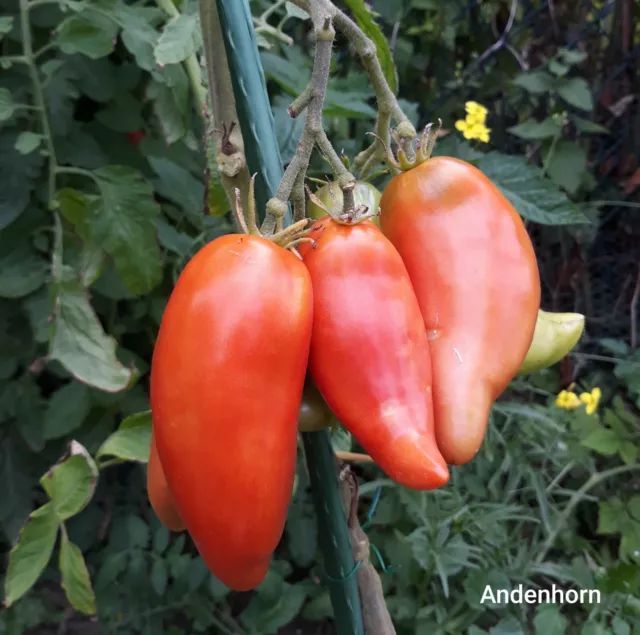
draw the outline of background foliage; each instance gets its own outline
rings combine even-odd
[[[284,537],[266,582],[253,594],[233,594],[208,573],[190,541],[163,529],[147,503],[144,482],[149,440],[148,366],[159,321],[172,284],[188,259],[204,243],[233,229],[215,174],[205,183],[201,94],[195,87],[201,41],[195,3],[95,0],[0,0],[0,351],[0,541],[5,584],[0,633],[224,633],[331,633],[331,608],[317,549],[316,527],[303,465]],[[362,468],[363,519],[378,490],[382,493],[366,529],[380,554],[387,602],[399,634],[640,633],[640,481],[637,471],[640,428],[640,354],[637,350],[639,278],[637,193],[640,185],[638,83],[640,8],[630,0],[545,2],[485,0],[375,0],[370,6],[392,52],[403,108],[417,125],[441,117],[445,132],[435,151],[475,162],[515,203],[535,241],[542,276],[544,309],[581,311],[587,315],[587,333],[577,353],[553,370],[515,381],[495,407],[485,447],[470,465],[453,469],[450,485],[429,495],[395,487],[374,468]],[[303,121],[289,119],[285,108],[306,83],[312,62],[308,20],[291,3],[251,2],[283,160],[291,159]],[[324,120],[335,146],[353,158],[374,124],[375,104],[369,82],[345,39],[338,37]],[[479,604],[486,583],[496,588],[529,587],[600,588],[601,605],[530,606]],[[469,98],[489,107],[490,144],[466,143],[454,129]],[[596,414],[556,409],[554,395],[573,381],[586,390],[599,386],[604,397]],[[377,36],[369,9],[357,0],[343,2],[371,36]],[[310,175],[323,179],[329,168],[316,158]],[[344,449],[352,442],[344,433],[333,440]],[[22,529],[21,547],[8,556]],[[393,75],[391,55],[382,64]],[[374,180],[382,189],[388,176]]]

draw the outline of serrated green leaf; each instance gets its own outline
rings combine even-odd
[[[156,44],[154,53],[157,64],[161,65],[181,63],[191,55],[197,52],[202,47],[202,38],[198,14],[187,14],[183,13],[171,19],[166,25]]]
[[[96,454],[96,461],[105,456],[112,456],[124,460],[146,463],[149,459],[151,440],[151,412],[147,411],[127,417],[120,425],[117,431],[108,437],[101,446]]]
[[[571,194],[575,194],[579,189],[583,179],[584,174],[587,168],[587,157],[585,152],[576,142],[565,139],[560,139],[551,151],[551,156],[545,160],[546,169],[549,176],[555,184],[561,187]]]
[[[49,401],[44,423],[44,436],[46,440],[61,438],[80,427],[89,413],[91,406],[89,389],[82,383],[74,381],[64,386],[55,392]]]
[[[81,551],[78,546],[69,541],[66,531],[62,531],[61,535],[59,559],[59,566],[61,574],[61,584],[71,605],[77,610],[88,615],[96,614],[95,596],[93,591],[89,574]]]
[[[502,192],[522,217],[538,223],[552,225],[579,224],[588,222],[586,218],[570,200],[549,180],[544,178],[539,168],[527,163],[525,157],[506,155],[495,152],[490,152],[477,161],[477,166]]]
[[[147,94],[148,98],[152,100],[153,108],[166,143],[170,145],[180,140],[185,135],[187,128],[187,111],[188,99],[182,103],[176,97],[179,92],[176,88],[157,82],[153,82],[148,85]]]
[[[287,16],[297,18],[302,20],[306,20],[310,19],[310,15],[303,9],[289,1],[285,2],[285,8]]]
[[[35,583],[45,568],[50,559],[55,543],[60,522],[54,512],[52,504],[48,503],[31,513],[27,522],[21,531],[18,541],[9,554],[9,562],[5,580],[5,604],[9,606],[22,597]]]
[[[385,77],[391,89],[395,93],[397,90],[397,75],[395,66],[389,45],[383,32],[375,21],[371,12],[364,0],[345,0],[344,2],[350,10],[358,25],[362,30],[372,41],[376,48],[377,56],[383,71]]]
[[[116,340],[106,335],[101,324],[90,303],[84,289],[79,286],[65,285],[59,289],[55,303],[53,322],[53,331],[49,355],[51,359],[56,359],[78,380],[108,392],[117,392],[125,389],[132,380],[132,371],[122,366],[115,356]]]
[[[40,480],[40,484],[47,493],[51,500],[54,512],[62,522],[82,511],[88,504],[93,496],[98,478],[98,471],[94,460],[80,443],[72,440],[67,454],[55,465],[44,474]]]
[[[65,54],[72,55],[78,53],[93,59],[98,59],[106,56],[113,52],[119,30],[118,26],[113,20],[101,13],[88,8],[80,14],[72,15],[61,23],[57,29],[57,39],[59,47]]]
[[[588,435],[581,443],[584,446],[606,456],[612,456],[617,452],[620,446],[620,440],[612,430],[599,426]]]
[[[532,120],[526,121],[520,124],[511,127],[507,129],[510,133],[527,140],[537,140],[556,137],[561,131],[561,127],[552,117],[548,117],[540,122]]]
[[[153,189],[144,179],[139,172],[127,166],[114,165],[94,170],[93,174],[101,192],[101,197],[89,205],[87,222],[90,228],[93,241],[98,244],[113,257],[118,273],[129,290],[135,294],[146,294],[159,283],[162,275],[162,269],[154,222],[160,211],[159,205],[154,200]]]
[[[586,81],[582,78],[572,78],[562,83],[557,88],[558,94],[568,103],[582,110],[589,111],[593,110],[593,96]]]
[[[39,147],[43,139],[42,135],[34,133],[30,131],[23,131],[18,136],[14,145],[14,148],[21,154],[29,154]]]

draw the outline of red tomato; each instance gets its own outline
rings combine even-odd
[[[185,530],[185,526],[177,510],[168,486],[160,460],[158,456],[155,440],[152,433],[150,453],[147,472],[147,491],[149,500],[151,505],[162,524],[171,531],[180,532]]]
[[[296,458],[298,412],[305,378],[312,326],[312,290],[309,274],[298,257],[263,238],[246,235],[225,235],[208,244],[189,262],[177,282],[164,312],[153,356],[151,372],[151,400],[155,440],[176,507],[207,566],[224,583],[234,590],[250,590],[262,581],[283,530],[293,486]]]
[[[315,224],[310,237],[316,239],[316,247],[304,242],[299,248],[312,279],[314,290],[314,318],[309,367],[313,380],[332,411],[389,477],[409,488],[424,490],[440,487],[449,480],[448,470],[436,446],[433,426],[431,372],[428,342],[419,307],[405,267],[398,253],[377,227],[369,221],[350,226],[337,224],[328,216]]]
[[[129,139],[132,144],[137,146],[142,141],[145,136],[145,135],[144,131],[140,130],[138,130],[133,132],[127,133],[127,135]]]
[[[532,342],[540,301],[540,283],[535,253],[524,225],[516,210],[482,172],[466,162],[446,157],[433,157],[415,168],[394,177],[387,186],[381,200],[381,229],[399,251],[410,275],[429,336],[433,373],[436,436],[441,453],[449,464],[463,464],[472,459],[483,442],[491,406],[518,371]]]

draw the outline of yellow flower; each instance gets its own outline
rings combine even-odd
[[[582,405],[580,398],[574,393],[566,390],[562,390],[558,395],[554,404],[559,408],[570,410],[576,409]]]
[[[466,119],[469,123],[481,124],[485,123],[488,112],[487,108],[473,101],[465,102],[465,110],[467,114]]]
[[[467,140],[476,139],[488,144],[490,138],[489,134],[491,130],[485,127],[484,123],[477,123],[469,120],[468,116],[466,120],[459,120],[455,122],[456,129],[463,133],[463,135]]]
[[[599,404],[601,397],[601,392],[600,388],[596,387],[589,393],[585,392],[581,394],[579,398],[582,403],[586,404],[586,413],[589,415],[593,414],[596,410]]]

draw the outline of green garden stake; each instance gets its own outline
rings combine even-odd
[[[274,194],[283,175],[283,169],[262,67],[254,32],[248,0],[216,0],[232,79],[239,121],[243,136],[247,160],[251,173],[258,173],[256,185],[256,202],[258,210],[264,210],[267,202]],[[319,531],[320,544],[323,554],[325,571],[328,577],[337,635],[364,635],[361,606],[356,575],[352,575],[355,565],[336,469],[336,461],[328,431],[302,433]],[[284,226],[291,223],[291,216],[289,212],[284,218]]]

